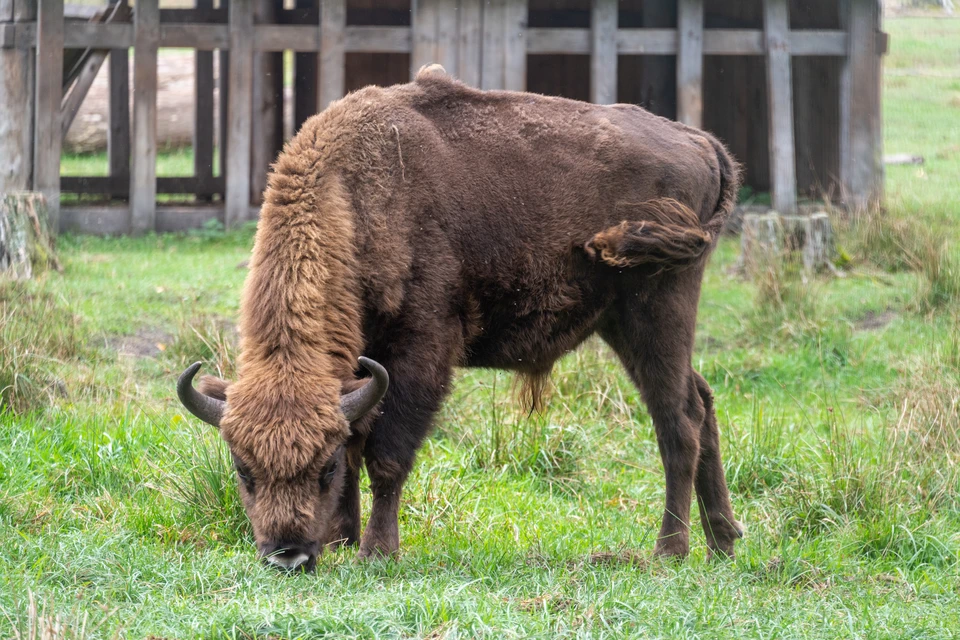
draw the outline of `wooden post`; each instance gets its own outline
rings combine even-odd
[[[213,50],[195,50],[195,68],[194,85],[195,97],[193,143],[194,163],[194,174],[200,182],[210,184],[214,177],[213,163],[214,157],[214,79]],[[213,0],[196,0],[196,9],[209,10],[213,8]],[[197,194],[197,200],[209,200],[211,197]]]
[[[840,164],[844,198],[850,206],[859,207],[873,205],[880,200],[883,178],[881,113],[880,115],[881,59],[878,40],[880,24],[880,10],[876,0],[845,0],[841,7],[844,26],[848,32],[848,54],[845,60],[841,81]]]
[[[618,4],[616,0],[593,0],[591,18],[591,101],[600,104],[612,104],[616,102],[617,94],[617,48]]]
[[[676,104],[677,94],[676,85],[677,77],[675,61],[663,56],[643,56],[640,64],[643,84],[641,90],[640,99],[646,108],[658,115],[672,119],[676,119]],[[672,0],[644,0],[642,7],[643,28],[669,28],[675,24],[676,6]]]
[[[283,52],[257,52],[254,57],[253,109],[251,167],[251,202],[259,204],[266,186],[269,169],[283,143]],[[283,8],[283,0],[256,0],[255,11],[255,24],[271,24],[276,22],[277,10]]]
[[[35,105],[34,166],[34,190],[42,194],[47,204],[50,226],[54,235],[59,231],[60,173],[60,161],[62,142],[60,121],[62,93],[64,26],[64,9],[63,0],[40,0],[37,15],[36,92]]]
[[[475,87],[480,87],[481,69],[482,15],[482,7],[481,0],[460,0],[458,69],[456,73],[461,81]]]
[[[299,52],[295,54],[294,67],[294,131],[298,131],[304,122],[310,117],[318,112],[317,86],[318,76],[318,54],[307,52]],[[296,9],[307,10],[313,7],[318,0],[296,0]]]
[[[250,163],[251,143],[254,24],[253,19],[253,0],[231,0],[229,11],[229,32],[230,64],[229,71],[230,99],[228,107],[228,146],[230,151],[226,159],[227,174],[226,180],[225,225],[229,228],[234,228],[249,218],[250,204]]]
[[[677,68],[677,109],[678,121],[690,126],[699,128],[703,127],[703,46],[704,4],[703,0],[680,0],[678,8],[678,45]]]
[[[524,91],[526,87],[526,32],[528,13],[527,0],[506,0],[504,23],[505,28],[504,39],[504,89],[515,91]],[[616,0],[602,0],[612,3],[614,7],[614,20],[616,16]],[[614,84],[616,79],[615,58],[614,54]]]
[[[458,31],[459,23],[458,16],[460,9],[457,0],[439,4],[438,10],[436,38],[436,48],[433,62],[440,63],[449,74],[456,75],[458,68]]]
[[[159,0],[138,0],[134,14],[134,86],[132,158],[132,172],[130,188],[130,232],[136,234],[155,230],[156,203],[157,105],[157,56],[159,33]]]
[[[418,71],[422,66],[437,62],[437,48],[438,23],[440,11],[440,0],[411,0],[411,7],[412,49],[410,59],[410,78],[413,79]]]
[[[771,192],[773,207],[782,214],[790,214],[796,211],[797,201],[792,93],[791,62],[789,47],[789,21],[787,0],[764,0],[764,28],[767,57],[767,86],[769,109]]]
[[[345,60],[346,0],[320,0],[320,45],[318,90],[319,110],[325,109],[330,103],[343,97],[345,90]]]
[[[26,48],[0,48],[0,193],[23,191],[30,189],[33,164],[33,121],[35,92],[34,81],[35,64],[33,50]],[[37,0],[6,0],[0,13],[0,27],[36,20]]]
[[[130,134],[130,117],[129,58],[129,50],[124,47],[110,50],[108,62],[109,68],[109,119],[108,140],[109,176],[129,185],[130,179],[131,145]],[[120,193],[111,193],[110,197],[120,197]],[[123,196],[127,196],[125,188]],[[120,0],[125,4],[127,0]]]
[[[483,40],[481,48],[482,59],[481,68],[481,89],[503,89],[505,81],[504,74],[504,59],[503,54],[506,11],[506,3],[510,0],[488,0],[484,7],[483,18],[482,36]]]

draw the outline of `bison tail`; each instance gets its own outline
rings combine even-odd
[[[614,267],[624,268],[645,265],[654,265],[667,269],[687,266],[701,259],[711,247],[714,236],[702,226],[696,214],[687,206],[675,200],[664,198],[633,205],[621,205],[618,209],[630,208],[630,212],[624,211],[624,217],[634,218],[598,233],[585,244],[584,249],[590,258]]]
[[[736,205],[740,184],[740,166],[731,156],[723,144],[711,135],[704,134],[714,149],[719,167],[720,193],[711,218],[706,221],[702,228],[715,238],[719,236],[725,223]]]

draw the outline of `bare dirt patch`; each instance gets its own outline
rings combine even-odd
[[[142,328],[132,335],[118,336],[108,339],[108,345],[121,356],[140,358],[154,358],[160,355],[174,339],[171,334],[156,328]]]
[[[857,330],[866,331],[882,329],[898,317],[898,314],[891,310],[887,310],[882,312],[867,311],[860,319],[856,321],[855,326]]]

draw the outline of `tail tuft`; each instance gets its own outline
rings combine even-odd
[[[709,249],[714,237],[702,228],[697,215],[687,206],[675,200],[664,198],[636,204],[620,205],[617,210],[624,209],[624,217],[631,218],[597,234],[585,244],[584,249],[589,257],[614,267],[623,268],[652,264],[668,268],[678,268],[697,262]]]

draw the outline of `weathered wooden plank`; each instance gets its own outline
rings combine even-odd
[[[504,29],[504,88],[515,91],[522,91],[526,89],[527,58],[526,43],[526,35],[528,8],[527,0],[508,0],[505,6]],[[616,7],[616,0],[602,0],[613,3],[615,16]]]
[[[12,22],[14,14],[14,0],[0,0],[0,22]]]
[[[119,235],[126,232],[126,224],[129,217],[129,208],[124,206],[71,206],[62,208],[62,225],[64,230],[74,233],[100,235]],[[157,206],[156,227],[158,232],[179,232],[201,228],[211,220],[224,221],[224,207],[215,205],[204,206]],[[258,214],[258,208],[251,208],[246,216],[253,218]]]
[[[619,29],[616,38],[617,50],[619,54],[628,55],[672,55],[677,53],[677,29],[646,29]]]
[[[460,0],[458,68],[455,73],[461,81],[471,86],[480,87],[481,69],[482,17],[482,7],[481,0]]]
[[[591,16],[591,101],[600,104],[611,104],[616,102],[617,88],[617,31],[618,21],[616,0],[593,0]]]
[[[35,67],[34,52],[25,48],[0,48],[0,193],[30,190],[33,165],[33,122],[35,91],[34,85]],[[18,0],[17,6],[9,5],[10,20],[31,21],[36,19],[36,0]],[[12,31],[19,25],[8,24]]]
[[[192,48],[210,51],[216,49],[229,47],[229,31],[227,25],[213,25],[190,23],[192,24],[179,24],[161,25],[159,42],[162,47]]]
[[[318,87],[319,109],[323,110],[332,102],[341,98],[345,92],[345,42],[346,4],[345,0],[321,0],[319,72]]]
[[[195,97],[194,112],[193,146],[194,160],[194,175],[202,182],[212,181],[214,174],[214,144],[215,118],[214,89],[215,81],[212,51],[196,50],[195,55],[195,65],[194,88]],[[213,4],[212,0],[196,0],[196,8],[204,10],[212,9]],[[208,194],[196,193],[198,198],[205,198]]]
[[[250,202],[250,167],[252,116],[253,56],[253,4],[251,0],[231,0],[229,12],[230,44],[230,63],[228,72],[230,91],[228,107],[228,122],[227,143],[229,150],[226,159],[225,225],[229,228],[236,227],[248,218]]]
[[[367,26],[347,26],[344,30],[344,47],[346,52],[389,53],[408,53],[411,49],[411,27]],[[320,35],[318,29],[311,25],[265,25],[257,25],[254,46],[257,51],[276,51],[289,50],[301,52],[311,51],[316,53],[320,47]]]
[[[195,8],[185,8],[161,9],[160,17],[161,23],[172,24],[195,23],[219,23],[224,24],[227,22],[228,14],[227,8],[223,6],[214,9],[212,5],[197,3]]]
[[[879,201],[882,191],[883,174],[880,108],[880,53],[879,40],[880,16],[876,3],[865,0],[845,0],[842,17],[849,34],[849,51],[841,75],[840,161],[844,200],[852,207],[862,207],[874,205]]]
[[[296,53],[294,60],[294,131],[299,130],[304,121],[317,112],[317,68],[318,57],[316,53],[305,53]],[[311,23],[304,18],[304,26],[310,29],[316,45],[311,51],[319,51],[319,14],[316,9],[314,0],[296,0],[296,11],[306,13],[312,11],[315,18]],[[291,43],[301,43],[301,38],[291,39]]]
[[[159,34],[159,13],[158,0],[138,0],[134,17],[135,38],[134,55],[134,85],[132,151],[132,165],[130,195],[130,232],[136,234],[155,230],[157,130],[157,54]]]
[[[591,33],[589,29],[560,28],[528,28],[527,33],[527,53],[532,54],[589,54],[591,50]]]
[[[54,234],[59,231],[59,182],[61,147],[61,112],[64,26],[63,0],[39,0],[37,16],[36,91],[35,100],[34,167],[33,175],[34,189],[46,198],[48,208],[50,227]]]
[[[481,89],[503,89],[505,84],[504,51],[504,42],[506,11],[506,3],[510,0],[489,0],[484,8],[483,16],[481,78]]]
[[[442,65],[447,72],[456,75],[458,63],[458,46],[459,8],[457,0],[450,1],[439,3],[438,8],[436,39],[435,61]]]
[[[129,196],[130,181],[122,176],[62,176],[61,181],[61,192],[68,193],[101,194],[122,198]],[[195,194],[199,196],[208,197],[223,193],[225,180],[221,177],[203,176],[183,176],[181,177],[159,177],[155,180],[157,185],[156,192],[164,194]]]
[[[129,50],[125,48],[110,49],[109,62],[109,110],[108,149],[109,175],[123,182],[122,195],[129,193],[130,174],[131,140],[129,69]],[[112,192],[111,197],[120,197],[120,193]]]
[[[411,80],[422,66],[437,62],[438,44],[438,28],[441,9],[439,0],[411,0],[412,48],[410,63],[411,67],[410,74]]]
[[[781,215],[795,213],[797,204],[791,63],[788,48],[788,9],[787,0],[764,0],[765,43],[767,48],[767,82],[769,113],[771,181],[771,194],[773,206]]]
[[[270,166],[274,161],[283,141],[283,54],[275,52],[255,52],[254,59],[252,144],[250,171],[251,175],[250,202],[260,203],[265,189]],[[271,23],[277,19],[277,5],[282,6],[282,0],[255,0],[254,19],[255,23]]]
[[[703,119],[703,50],[704,4],[703,0],[680,0],[678,8],[677,109],[677,120],[692,127],[701,127]]]
[[[68,132],[82,103],[107,57],[109,52],[105,50],[93,51],[84,63],[69,92],[63,99],[61,103],[61,139],[65,140]]]

